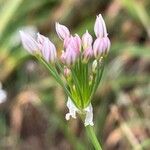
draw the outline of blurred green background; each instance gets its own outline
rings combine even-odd
[[[81,36],[87,28],[91,34],[94,35],[93,28],[96,16],[101,13],[105,19],[110,39],[112,44],[102,81],[97,91],[93,100],[94,112],[95,131],[103,146],[104,150],[150,150],[150,0],[56,0],[0,0],[0,82],[2,82],[4,90],[7,91],[7,101],[0,104],[0,149],[5,150],[92,150],[94,149],[87,138],[84,127],[80,120],[72,120],[67,122],[64,117],[67,110],[65,102],[66,98],[63,91],[48,73],[46,69],[42,66],[30,55],[24,50],[20,42],[19,30],[24,30],[33,35],[37,32],[49,37],[57,46],[57,52],[61,50],[62,46],[61,42],[56,35],[55,28],[55,22],[57,21],[69,27],[72,33],[77,33]]]

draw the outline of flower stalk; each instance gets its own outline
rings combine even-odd
[[[86,130],[87,134],[93,145],[95,149],[96,150],[102,150],[102,148],[95,134],[94,129],[92,126],[86,126]]]

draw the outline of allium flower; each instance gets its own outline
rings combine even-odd
[[[84,62],[88,62],[89,59],[93,57],[93,51],[92,47],[89,47],[83,51],[83,60]]]
[[[89,106],[84,109],[84,110],[86,114],[85,121],[84,125],[85,123],[85,126],[91,125],[92,127],[94,125],[93,120],[93,108],[90,102]]]
[[[56,31],[60,39],[63,40],[66,38],[68,38],[70,36],[70,32],[68,28],[67,27],[56,22],[55,29],[56,27]]]
[[[97,58],[99,58],[103,56],[107,55],[108,52],[110,47],[110,41],[107,35],[108,35],[105,23],[101,14],[97,16],[94,28],[95,34],[97,38],[94,43],[93,48],[94,52],[94,56]]]
[[[43,56],[47,62],[49,62],[54,63],[57,57],[56,50],[56,49],[53,43],[47,38],[48,39],[45,39],[41,49],[41,51],[43,55]]]
[[[99,37],[102,38],[103,37],[107,37],[108,33],[107,35],[107,31],[105,23],[101,14],[99,14],[96,19],[94,27],[94,31],[97,38]]]
[[[67,106],[69,110],[69,114],[68,112],[65,117],[67,121],[68,120],[71,118],[69,117],[71,117],[75,119],[76,119],[76,112],[80,111],[79,110],[74,104],[70,98],[68,96]]]
[[[97,58],[101,58],[99,57],[103,56],[107,55],[108,52],[110,47],[110,41],[108,37],[103,37],[105,38],[97,38],[94,43],[93,46],[94,52],[94,56]]]
[[[93,39],[91,35],[89,33],[87,29],[86,32],[83,34],[82,39],[83,49],[86,49],[92,46]]]
[[[54,63],[56,59],[57,55],[56,53],[56,49],[53,43],[46,37],[38,33],[37,34],[37,40],[36,40],[29,35],[28,33],[23,33],[25,32],[21,31],[20,32],[22,43],[25,49],[30,52],[30,53],[34,55],[38,54],[39,55],[43,55],[41,56],[45,58],[44,59],[48,62]]]
[[[64,40],[64,48],[71,47],[73,47],[71,48],[75,50],[73,51],[77,51],[75,52],[79,54],[81,49],[81,40],[78,34],[74,34],[76,35],[74,36],[69,37]]]
[[[69,68],[65,67],[64,68],[64,76],[68,79],[70,76],[71,78],[71,70]]]
[[[56,22],[56,31],[59,37],[63,42],[63,48],[61,58],[57,57],[55,45],[46,37],[38,33],[36,40],[24,32],[20,32],[22,41],[24,48],[28,50],[31,53],[36,56],[36,52],[41,57],[37,57],[49,71],[61,87],[62,86],[66,93],[68,97],[67,106],[69,111],[66,115],[66,120],[69,120],[72,116],[72,118],[76,118],[77,113],[85,117],[85,123],[84,121],[85,126],[94,126],[93,119],[93,109],[91,103],[92,98],[96,91],[101,80],[104,67],[104,63],[100,63],[105,61],[105,57],[106,57],[110,47],[110,40],[109,40],[105,23],[101,15],[98,15],[95,22],[94,30],[96,37],[95,41],[93,43],[93,38],[87,30],[86,30],[81,39],[78,34],[72,35],[67,27]]]
[[[91,104],[85,108],[84,108],[82,112],[77,108],[69,97],[68,96],[67,106],[69,110],[69,114],[68,112],[65,117],[67,119],[65,120],[70,120],[70,116],[71,117],[75,119],[76,119],[76,115],[77,111],[79,114],[84,113],[85,113],[86,117],[85,118],[85,124],[84,122],[85,126],[91,125],[92,127],[94,125],[93,120],[93,109]]]
[[[73,65],[76,61],[78,56],[78,54],[75,49],[74,49],[70,46],[69,45],[64,53],[62,53],[62,55],[63,61],[65,65],[69,66]]]
[[[68,37],[66,39],[65,37],[63,44],[65,49],[66,49],[70,42],[70,39],[72,38]]]
[[[79,54],[81,50],[81,40],[78,34],[75,34],[75,36],[73,37],[73,40],[71,40],[71,44],[73,44],[76,51]],[[73,43],[72,43],[73,42]]]
[[[44,36],[39,33],[37,33],[37,41],[40,49],[41,49],[44,42],[44,41],[48,38]]]
[[[39,49],[37,41],[35,41],[35,39],[31,37],[28,33],[24,33],[23,31],[20,31],[21,38],[23,46],[28,52],[32,54],[38,51]]]

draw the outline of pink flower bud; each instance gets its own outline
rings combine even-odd
[[[37,33],[37,41],[40,48],[41,49],[44,42],[44,41],[48,38],[44,36],[39,33]]]
[[[39,50],[38,44],[35,40],[35,39],[30,36],[29,34],[22,31],[20,31],[21,38],[23,46],[28,52],[32,54]]]
[[[49,62],[54,63],[56,59],[57,55],[56,53],[56,49],[53,43],[47,38],[43,36],[44,38],[44,40],[42,44],[41,51],[44,58],[47,62]]]
[[[41,44],[43,44],[44,40],[48,37],[46,37],[39,33],[37,33],[37,42]]]
[[[63,49],[62,52],[60,59],[61,60],[64,65],[65,63],[65,51]]]
[[[81,40],[78,34],[75,34],[74,39],[76,43],[77,47],[76,51],[77,49],[77,52],[79,52],[81,51]]]
[[[56,31],[60,39],[63,40],[66,38],[68,38],[70,36],[70,32],[68,28],[67,27],[56,22],[55,29],[56,27]]]
[[[89,47],[91,47],[93,40],[92,36],[88,33],[88,30],[85,30],[87,31],[83,34],[82,39],[83,49],[85,49]]]
[[[97,58],[100,58],[102,56],[107,55],[108,52],[110,47],[110,41],[108,37],[103,37],[105,38],[97,38],[94,43],[93,48],[94,52],[94,56]]]
[[[70,46],[69,45],[64,53],[63,52],[61,58],[63,59],[63,63],[64,63],[68,66],[70,66],[74,64],[77,59],[78,56],[75,50],[71,48],[73,47]]]
[[[70,42],[71,38],[69,37],[68,37],[64,39],[64,43],[63,44],[65,49],[66,49]]]
[[[99,14],[96,19],[96,21],[94,27],[94,31],[97,38],[100,37],[100,38],[105,37],[107,37],[107,31],[105,23],[101,14]]]
[[[92,47],[88,47],[90,48],[85,49],[83,53],[83,61],[87,62],[89,59],[93,57],[93,51]]]
[[[73,36],[71,36],[67,46],[65,47],[69,47],[68,46],[72,48],[78,55],[80,54],[81,46],[81,41],[80,37],[76,34],[73,38]]]
[[[79,36],[77,35],[79,34],[75,34],[74,38],[73,36],[72,36],[64,39],[64,46],[65,50],[68,46],[72,47],[72,49],[73,49],[79,54],[80,54],[81,48],[81,40]]]
[[[69,68],[65,67],[64,70],[64,75],[67,79],[68,78],[71,76],[71,70]]]

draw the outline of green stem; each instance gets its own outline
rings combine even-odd
[[[77,91],[79,98],[80,96],[81,103],[81,107],[84,108],[84,105],[82,95],[80,86],[79,81],[76,75],[76,74],[73,69],[71,69],[72,75],[76,89],[76,93]]]
[[[87,126],[86,129],[88,135],[90,140],[91,140],[92,143],[95,149],[96,150],[102,150],[102,148],[95,134],[94,130],[92,126]]]
[[[63,82],[58,73],[56,69],[54,68],[49,64],[41,57],[40,58],[37,54],[37,57],[35,54],[35,56],[48,70],[55,79],[59,85],[63,87],[67,95],[71,98],[75,105],[76,105],[76,104],[70,92]]]

